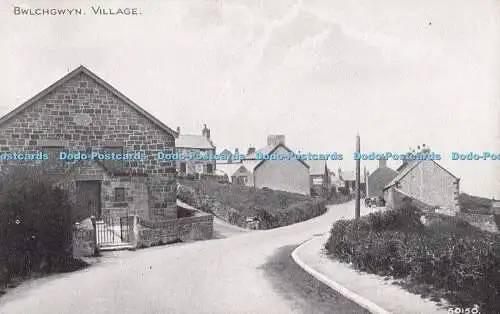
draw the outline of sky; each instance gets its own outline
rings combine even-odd
[[[451,152],[490,152],[500,154],[500,2],[491,0],[355,0],[345,1],[323,0],[292,1],[286,0],[248,0],[84,1],[6,1],[0,2],[0,115],[7,113],[78,66],[83,64],[174,130],[179,125],[182,133],[199,134],[206,122],[218,150],[266,146],[267,134],[285,134],[287,147],[304,152],[321,153],[337,152],[344,154],[344,161],[329,162],[333,169],[353,170],[356,164],[352,157],[356,133],[360,134],[362,152],[403,152],[424,142],[444,158],[439,163],[461,179],[461,191],[475,195],[500,198],[500,161],[450,161]],[[85,16],[22,16],[13,14],[16,6],[24,8],[81,8]],[[135,16],[97,16],[92,14],[91,5],[114,9],[135,8],[142,14]],[[376,160],[361,163],[372,171],[377,165]],[[388,165],[395,168],[401,162],[389,160]]]

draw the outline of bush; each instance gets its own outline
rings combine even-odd
[[[3,266],[4,276],[10,278],[20,276],[25,276],[33,272],[46,272],[59,271],[67,267],[73,267],[74,262],[71,256],[71,238],[72,234],[71,215],[71,207],[65,191],[53,187],[54,182],[48,174],[44,173],[41,169],[33,167],[12,167],[2,173],[0,184],[0,261]]]
[[[178,192],[178,198],[184,202],[203,211],[211,213],[220,218],[228,222],[242,227],[246,227],[246,218],[251,217],[256,217],[260,220],[259,229],[268,229],[287,225],[306,220],[322,214],[326,211],[325,201],[321,198],[311,198],[303,195],[292,193],[272,190],[268,188],[259,189],[233,184],[223,184],[212,181],[194,181],[182,180],[179,185]]]
[[[331,256],[352,264],[357,269],[380,275],[403,279],[412,284],[425,284],[433,287],[436,294],[440,291],[446,291],[438,297],[444,297],[458,306],[469,307],[474,304],[479,304],[482,313],[497,313],[500,308],[500,276],[498,270],[500,263],[500,236],[482,231],[455,217],[440,216],[440,222],[428,227],[423,226],[419,220],[421,212],[414,208],[408,208],[402,211],[392,211],[380,212],[363,217],[358,220],[342,220],[335,223],[331,230],[331,235],[325,247]]]

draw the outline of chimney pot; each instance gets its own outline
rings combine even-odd
[[[279,134],[275,134],[271,135],[268,135],[267,140],[267,145],[270,146],[276,146],[280,144],[285,145],[285,135]]]
[[[384,159],[379,159],[379,168],[386,168],[387,166],[387,161]]]

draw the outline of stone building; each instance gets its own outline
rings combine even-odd
[[[383,196],[383,190],[386,185],[390,183],[392,179],[398,175],[398,172],[388,167],[387,168],[386,160],[381,159],[379,162],[379,166],[377,169],[367,176],[366,182],[367,196],[369,198],[377,198]]]
[[[391,182],[384,187],[384,198],[388,207],[396,209],[400,208],[403,204],[402,200],[406,197],[411,199],[416,204],[436,208],[438,212],[454,215],[459,211],[459,183],[460,179],[455,176],[436,162],[432,160],[421,160],[419,161],[412,161],[407,164],[398,175],[391,180]]]
[[[145,220],[154,221],[177,218],[176,195],[177,186],[174,162],[156,158],[159,152],[170,153],[175,152],[175,140],[177,133],[165,125],[85,67],[80,66],[0,119],[0,148],[3,153],[21,153],[45,154],[46,160],[4,160],[3,165],[17,164],[42,166],[60,176],[60,184],[72,192],[73,201],[77,206],[72,216],[74,220],[79,220],[93,215],[97,217],[112,216],[137,215]],[[61,152],[86,154],[89,159],[83,160],[61,160]],[[104,161],[97,155],[105,153],[115,157]]]
[[[180,160],[177,161],[177,172],[179,175],[200,174],[212,174],[215,172],[216,164],[215,152],[216,148],[211,139],[210,131],[205,124],[201,135],[187,134],[182,134],[179,127],[177,128],[178,136],[176,140],[176,151],[182,156]],[[209,156],[205,160],[203,156]]]
[[[309,173],[309,166],[305,161],[297,159],[285,160],[268,160],[263,157],[273,155],[277,156],[292,153],[293,151],[285,145],[285,135],[269,135],[267,139],[267,146],[259,150],[250,149],[248,154],[242,162],[246,169],[252,173],[246,185],[258,188],[262,188],[266,187],[271,189],[301,194],[306,195],[310,195],[310,187],[311,185]]]

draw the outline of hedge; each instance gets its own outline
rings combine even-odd
[[[49,174],[39,168],[26,166],[5,169],[1,174],[0,191],[0,281],[6,282],[15,277],[22,277],[37,273],[48,273],[75,270],[87,264],[73,259],[71,255],[71,238],[72,234],[71,215],[71,206],[65,191],[53,187],[54,182]]]
[[[431,288],[438,297],[444,297],[453,304],[462,307],[470,307],[475,304],[479,305],[481,313],[499,313],[500,306],[500,235],[484,232],[455,217],[439,216],[440,222],[425,227],[419,220],[423,213],[414,208],[407,208],[401,211],[378,212],[362,217],[358,220],[342,220],[335,223],[332,228],[330,237],[325,247],[331,257],[351,264],[357,269],[371,273],[401,279],[412,285],[424,284]]]

